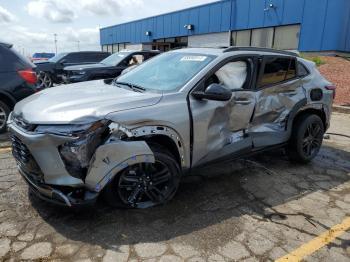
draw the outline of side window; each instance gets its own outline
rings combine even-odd
[[[135,55],[133,55],[130,59],[128,65],[129,66],[139,65],[139,64],[143,63],[144,59],[145,60],[143,55],[139,54]]]
[[[308,75],[309,73],[305,66],[300,62],[298,62],[298,77],[304,77]]]
[[[81,54],[75,53],[74,53],[66,55],[64,58],[61,59],[63,60],[65,64],[70,63],[77,63],[82,61]]]
[[[290,58],[278,57],[265,57],[263,72],[259,82],[258,85],[259,88],[270,85],[276,84],[282,82],[286,80],[292,79],[296,77],[296,68],[295,59]]]
[[[248,66],[247,62],[243,61],[237,61],[233,62],[230,62],[221,67],[220,69],[215,72],[212,76],[207,79],[205,83],[206,87],[210,86],[209,85],[214,83],[221,84],[228,88],[232,90],[239,89],[243,89],[247,79],[248,73]]]

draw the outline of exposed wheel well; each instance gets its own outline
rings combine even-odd
[[[180,166],[181,166],[181,160],[180,156],[176,143],[169,137],[165,135],[155,135],[153,136],[152,136],[144,138],[144,142],[145,141],[148,143],[155,143],[160,145],[164,147],[173,155]]]
[[[9,108],[11,111],[14,108],[15,102],[7,96],[8,95],[2,94],[0,92],[0,101],[1,101],[6,104]]]
[[[298,113],[294,119],[293,124],[297,121],[297,119],[307,114],[311,115],[312,114],[316,115],[320,117],[323,123],[325,131],[327,128],[327,124],[328,126],[327,119],[326,115],[324,111],[319,109],[310,108],[308,109],[302,110],[302,111]]]

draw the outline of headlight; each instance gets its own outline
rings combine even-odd
[[[78,71],[72,71],[72,75],[82,75],[86,74],[86,71],[82,71],[80,70]]]
[[[99,128],[106,126],[108,122],[107,120],[103,120],[92,123],[77,125],[40,125],[36,127],[35,132],[40,133],[46,133],[60,135],[66,135],[76,137],[78,137],[84,134],[92,132],[98,129]]]

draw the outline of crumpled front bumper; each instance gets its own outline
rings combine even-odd
[[[94,192],[88,191],[84,192],[85,196],[81,199],[75,198],[65,194],[61,191],[50,186],[43,184],[40,185],[33,181],[28,174],[26,174],[24,170],[19,166],[19,171],[21,175],[25,181],[28,185],[30,190],[38,197],[43,200],[57,205],[71,207],[76,207],[89,206],[95,204],[96,201],[99,194]]]

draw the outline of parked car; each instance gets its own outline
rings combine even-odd
[[[60,53],[55,56],[47,61],[43,62],[36,62],[35,65],[37,66],[38,84],[40,88],[49,88],[53,86],[53,84],[61,84],[63,80],[62,77],[64,71],[63,69],[68,66],[74,65],[89,64],[93,64],[101,61],[111,54],[107,52],[91,51],[81,51],[83,52]]]
[[[41,198],[68,206],[93,203],[102,192],[111,205],[133,208],[144,208],[165,203],[173,198],[178,188],[181,177],[190,174],[193,169],[223,160],[239,158],[273,148],[284,147],[292,160],[304,163],[311,161],[319,152],[325,131],[329,126],[331,108],[335,92],[335,87],[319,73],[314,63],[303,59],[292,53],[266,49],[233,47],[226,49],[210,49],[200,48],[176,50],[162,54],[142,64],[130,72],[121,76],[109,85],[102,81],[93,81],[71,85],[68,93],[64,86],[45,90],[17,104],[9,121],[14,153],[21,173],[30,186]]]
[[[37,80],[34,69],[35,67],[29,60],[18,53],[13,49],[11,44],[3,43],[0,42],[0,110],[0,133],[4,133],[6,130],[6,124],[9,114],[13,109],[15,104],[22,99],[30,95],[35,93],[36,89],[35,85]]]
[[[46,61],[51,58],[55,56],[55,54],[53,53],[34,53],[32,57],[31,56],[31,61],[33,62],[42,61]]]
[[[64,79],[65,83],[73,83],[93,80],[114,78],[120,75],[125,69],[136,66],[153,57],[161,53],[158,51],[130,51],[126,50],[113,54],[100,62],[95,64],[83,65],[69,66],[64,68]]]

